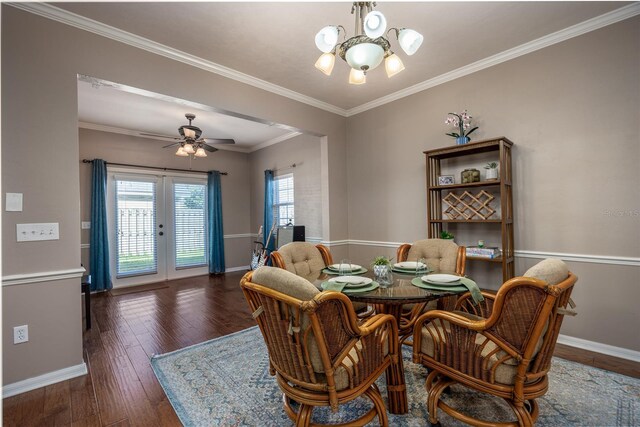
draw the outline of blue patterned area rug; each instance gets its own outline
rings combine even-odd
[[[282,396],[274,377],[270,376],[267,351],[258,328],[254,327],[240,332],[165,354],[153,357],[151,361],[155,373],[184,426],[292,426],[282,407]],[[538,426],[638,426],[637,416],[640,405],[640,380],[554,357],[548,393],[538,400],[540,407]],[[389,415],[390,426],[425,426],[427,418],[425,384],[426,368],[411,362],[410,353],[406,347],[404,353],[406,379],[408,391],[409,413],[405,415]],[[465,407],[468,414],[496,420],[513,419],[511,412],[502,400],[478,396],[475,392],[456,386],[445,400],[455,407]],[[324,407],[314,410],[314,422],[343,422],[354,418],[370,408],[369,399],[358,399],[342,406],[336,415]],[[445,426],[458,426],[463,424],[439,411],[441,424]],[[384,375],[378,382],[382,395],[386,399]]]

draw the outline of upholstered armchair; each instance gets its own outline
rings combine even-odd
[[[404,244],[397,248],[397,262],[410,261],[417,261],[423,257],[426,261],[427,265],[434,270],[458,274],[462,276],[465,275],[466,251],[464,246],[459,246],[450,240],[442,239],[425,239],[409,244]]]
[[[442,239],[423,239],[410,244],[404,244],[398,247],[396,257],[398,262],[411,261],[417,261],[420,259],[424,259],[431,270],[448,273],[454,273],[464,277],[466,262],[466,251],[464,246],[459,246],[450,240]],[[400,329],[406,331],[411,331],[411,328],[418,316],[427,310],[436,309],[439,303],[443,309],[452,310],[457,297],[453,296],[440,299],[439,301],[432,301],[428,303],[405,305],[403,308],[404,312],[401,323]],[[409,340],[406,344],[410,344]]]
[[[363,425],[377,416],[381,426],[388,426],[388,421],[384,402],[375,383],[376,379],[386,371],[392,398],[394,390],[404,389],[396,322],[391,315],[375,315],[363,323],[359,323],[348,297],[338,292],[321,292],[308,281],[283,269],[271,267],[262,267],[246,274],[241,281],[241,287],[261,331],[268,350],[271,371],[284,395],[284,409],[297,426],[310,426],[313,409],[318,406],[329,406],[336,412],[340,405],[361,396],[367,396],[373,403],[373,407],[359,419],[347,425]],[[299,403],[299,409],[295,410],[290,401]]]
[[[329,265],[333,264],[332,256],[328,248],[320,244],[316,245],[306,242],[291,242],[279,248],[278,250],[271,253],[271,257],[272,265],[287,270],[299,276],[307,277],[314,272],[320,271]]]
[[[469,293],[462,295],[458,300],[454,311],[431,310],[420,316],[414,327],[413,361],[425,365],[430,371],[426,381],[429,422],[433,425],[438,425],[438,408],[466,423],[477,426],[495,425],[490,422],[473,418],[446,404],[440,398],[443,391],[453,384],[459,384],[483,393],[504,398],[518,418],[509,425],[532,426],[540,413],[535,399],[545,394],[548,388],[547,374],[551,366],[551,360],[564,315],[576,315],[567,305],[573,306],[570,296],[577,277],[569,272],[565,263],[555,259],[546,259],[528,270],[523,277],[516,277],[504,283],[495,295],[484,291],[484,301],[478,305],[473,304]]]

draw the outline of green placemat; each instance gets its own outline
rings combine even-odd
[[[421,277],[417,277],[412,279],[411,283],[415,286],[427,289],[458,292],[468,290],[471,294],[473,300],[476,304],[484,300],[480,290],[476,283],[472,280],[465,277],[461,277],[460,284],[459,286],[455,286],[437,285],[429,283],[422,281]]]
[[[416,273],[415,269],[406,269],[395,267],[393,267],[391,271],[402,274],[415,275]],[[423,275],[432,271],[432,270],[428,269],[421,270],[416,274],[421,274]]]
[[[340,275],[340,272],[338,271],[327,268],[325,268],[321,271],[324,273],[332,275]],[[368,271],[367,269],[362,267],[358,270],[353,271],[348,274],[353,275],[358,275],[366,273]]]
[[[467,288],[461,284],[457,286],[436,285],[424,282],[420,277],[416,277],[411,280],[411,284],[418,287],[425,289],[441,291],[460,292],[467,291]]]
[[[342,283],[325,281],[321,283],[321,288],[324,290],[331,290],[345,293],[346,294],[355,293],[359,293],[368,292],[377,289],[379,286],[379,282],[373,281],[367,286],[362,287],[358,288],[349,288],[345,289],[345,283]]]

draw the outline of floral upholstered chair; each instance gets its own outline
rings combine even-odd
[[[241,287],[261,331],[268,350],[271,371],[284,395],[284,410],[297,426],[310,426],[313,409],[318,406],[330,406],[335,413],[340,405],[364,395],[373,402],[373,407],[361,417],[348,425],[363,425],[377,417],[381,426],[388,426],[388,421],[384,402],[375,383],[376,379],[386,372],[392,399],[395,389],[405,389],[401,367],[396,320],[390,315],[377,314],[360,324],[347,296],[337,292],[321,292],[308,281],[283,269],[271,267],[262,267],[246,274],[241,281]],[[300,405],[294,409],[289,400],[296,401]]]
[[[431,310],[419,317],[414,327],[413,361],[429,368],[430,373],[426,380],[428,413],[430,425],[438,425],[438,408],[466,423],[477,426],[495,425],[490,422],[473,418],[446,404],[440,398],[443,391],[453,384],[459,384],[487,394],[504,398],[516,415],[516,421],[509,425],[532,426],[540,412],[535,399],[545,394],[549,385],[547,375],[560,328],[565,315],[576,315],[567,305],[574,306],[569,297],[578,278],[569,272],[565,263],[556,259],[547,259],[530,268],[524,276],[511,279],[503,284],[495,295],[484,291],[484,302],[474,306],[468,292],[459,298],[454,311]]]

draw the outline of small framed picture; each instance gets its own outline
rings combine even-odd
[[[455,184],[453,175],[442,175],[438,176],[438,185],[451,185]]]

